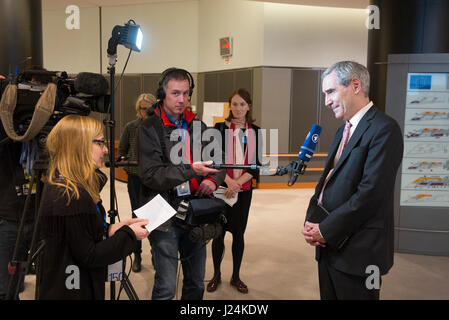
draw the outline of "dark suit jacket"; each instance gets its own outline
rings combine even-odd
[[[393,197],[396,174],[403,156],[403,136],[397,122],[372,106],[360,121],[343,152],[329,179],[323,194],[323,205],[331,214],[318,225],[327,244],[326,248],[317,247],[316,258],[319,262],[321,254],[326,253],[330,263],[336,269],[349,274],[367,276],[366,269],[369,265],[378,266],[381,274],[386,274],[393,264],[394,238],[394,218]],[[306,217],[306,221],[314,209],[326,176],[333,166],[333,160],[342,137],[344,126],[338,129],[330,149],[323,174],[310,201]]]

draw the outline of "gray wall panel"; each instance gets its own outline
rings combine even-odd
[[[218,102],[218,95],[219,97],[218,90],[218,85],[219,87],[218,80],[218,74],[214,73],[207,73],[205,74],[204,83],[204,101],[202,102]]]
[[[136,118],[135,104],[138,97],[142,93],[141,84],[142,75],[125,75],[122,80],[122,85],[121,83],[122,91],[122,95],[121,100],[120,109],[116,109],[120,116],[121,123],[120,124],[120,129],[118,133],[119,138],[127,122],[137,119]]]
[[[160,79],[160,74],[143,74],[142,77],[142,93],[150,93],[156,96],[156,92],[158,88],[158,83]]]
[[[219,99],[215,101],[223,102],[227,102],[229,96],[231,92],[235,90],[234,83],[234,72],[220,72],[222,73],[218,73],[218,94],[217,99]]]
[[[252,94],[253,106],[252,115],[255,120],[255,123],[260,126],[262,122],[263,118],[262,109],[262,95],[263,73],[263,68],[259,67],[253,69],[252,74]]]
[[[297,153],[304,142],[306,136],[313,124],[319,124],[320,83],[319,78],[320,74],[318,70],[304,69],[292,70],[292,98],[290,124],[290,130],[289,153]]]
[[[447,207],[400,206],[401,182],[401,175],[402,169],[400,166],[395,188],[395,240],[396,249],[401,252],[441,255],[449,255],[449,216]],[[421,73],[427,73],[431,72],[440,73],[449,73],[449,54],[403,54],[399,55],[390,55],[388,60],[386,113],[394,118],[399,124],[404,133],[404,123],[406,102],[408,73],[412,72]]]
[[[196,111],[201,117],[203,113],[203,103],[205,100],[205,74],[203,73],[199,73],[201,74],[197,74],[196,88],[195,89],[197,94]]]
[[[431,207],[433,208],[425,207],[402,207],[402,209],[400,212],[400,226],[406,228],[418,229],[427,230],[449,230],[449,225],[448,208]]]
[[[234,89],[239,88],[245,88],[250,93],[252,98],[254,97],[253,92],[253,74],[252,70],[247,69],[249,70],[239,70],[235,72],[234,85]]]
[[[397,230],[398,236],[398,244],[397,251],[401,252],[419,254],[444,255],[446,256],[449,255],[449,250],[447,245],[449,242],[449,232],[428,232],[408,230]]]
[[[288,125],[290,121],[291,89],[291,69],[285,68],[270,68],[264,67],[263,72],[262,99],[261,111],[263,116],[261,127],[267,129],[278,129],[278,153],[289,153],[289,129]],[[267,152],[273,148],[267,142],[267,144]]]

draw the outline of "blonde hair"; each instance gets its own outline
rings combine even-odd
[[[96,170],[96,166],[92,156],[92,140],[101,135],[104,131],[104,127],[101,122],[88,116],[68,115],[61,119],[53,128],[47,138],[46,143],[50,157],[48,177],[48,182],[65,188],[64,194],[68,197],[67,206],[73,198],[79,199],[79,192],[78,187],[84,188],[92,198],[96,204],[100,199],[100,178]]]
[[[140,111],[140,103],[143,101],[145,101],[151,104],[152,105],[156,103],[156,99],[154,95],[149,93],[144,93],[140,94],[136,102],[135,108],[137,113],[137,117],[140,118],[141,118]]]

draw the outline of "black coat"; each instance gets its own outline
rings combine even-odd
[[[366,268],[370,265],[378,266],[381,274],[386,274],[393,264],[394,240],[394,214],[393,201],[394,187],[397,171],[402,159],[403,151],[403,135],[396,121],[373,107],[362,118],[351,137],[329,179],[323,193],[323,205],[330,213],[328,217],[319,224],[320,231],[327,243],[327,248],[316,247],[316,259],[319,260],[323,249],[327,251],[331,265],[338,270],[352,275],[366,276]],[[331,146],[323,174],[310,201],[307,213],[306,220],[314,209],[326,177],[333,165],[333,161],[341,139],[344,127],[343,125],[337,132]]]
[[[137,243],[134,233],[128,226],[124,226],[115,232],[113,236],[104,240],[107,233],[103,220],[104,210],[100,202],[98,205],[102,215],[98,211],[95,204],[85,189],[79,188],[80,195],[79,199],[72,199],[68,207],[66,203],[68,199],[62,193],[64,188],[46,183],[40,206],[41,224],[45,246],[39,266],[38,282],[39,290],[38,299],[58,299],[105,300],[105,282],[107,275],[107,266],[120,260],[132,252]],[[76,282],[70,276],[74,277],[75,273],[71,266],[76,266],[79,270],[79,289],[68,289],[66,281],[73,284]]]
[[[161,118],[158,112],[159,108],[155,109],[150,109],[150,117],[144,120],[139,128],[138,142],[139,148],[139,175],[142,182],[142,186],[140,198],[140,205],[144,205],[159,193],[171,204],[173,204],[174,188],[179,185],[194,178],[200,184],[203,179],[210,179],[216,183],[217,187],[223,183],[225,176],[225,170],[211,174],[206,177],[197,176],[190,163],[173,163],[170,159],[170,152],[179,142],[170,140],[171,133],[178,129],[175,124],[171,123],[163,113]],[[185,109],[184,114],[190,138],[190,143],[193,161],[205,161],[209,159],[201,159],[201,154],[199,149],[208,143],[203,141],[201,135],[207,128],[203,122],[195,119],[196,114],[194,114]],[[156,229],[165,232],[171,227],[171,219]],[[161,145],[161,137],[164,141]],[[194,152],[193,148],[198,148]],[[200,159],[195,159],[196,155]]]
[[[22,147],[22,143],[10,140],[4,144],[0,144],[0,219],[4,219],[16,223],[20,223],[26,198],[26,194],[22,191],[17,194],[16,186],[23,190],[22,186],[30,183],[30,181],[25,179],[24,170],[19,160],[20,158]],[[30,222],[34,219],[35,197],[33,193],[30,198],[30,203],[26,211],[26,221]],[[0,141],[8,139],[1,122],[0,123]],[[38,179],[34,181],[39,182]]]

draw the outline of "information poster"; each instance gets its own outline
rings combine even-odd
[[[404,154],[402,166],[401,193],[401,206],[408,206],[449,207],[449,73],[409,73],[408,77],[404,129]]]

